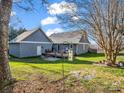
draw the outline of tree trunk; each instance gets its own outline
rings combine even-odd
[[[107,52],[104,52],[105,56],[106,61],[107,59],[108,64],[114,64],[112,65],[116,64],[116,62],[117,54],[115,54],[111,51]]]
[[[115,64],[116,63],[117,55],[113,55],[113,64]]]
[[[12,1],[10,0],[1,0],[0,3],[0,88],[1,88],[10,82],[11,78],[12,78],[11,75],[9,66],[8,61],[8,26],[10,18],[11,11]]]

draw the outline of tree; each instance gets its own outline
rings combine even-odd
[[[64,15],[57,16],[62,20],[62,24],[63,22],[65,23],[64,26],[74,27],[78,29],[83,29],[87,31],[89,35],[89,37],[96,41],[100,48],[101,46],[102,50],[104,50],[105,57],[108,63],[113,64],[115,64],[117,56],[122,49],[124,49],[124,35],[123,37],[124,29],[124,1],[122,0],[83,0],[85,1],[79,0],[69,0],[67,1],[76,5],[76,9],[71,8],[73,7],[67,6],[63,6],[61,7],[66,7],[72,9],[73,12],[71,13],[67,13]]]
[[[11,26],[10,28],[9,26],[9,33],[8,31],[9,35],[9,41],[10,41],[15,38],[22,33],[26,31],[26,29],[24,28],[15,29]]]
[[[1,88],[7,83],[9,82],[7,81],[10,81],[12,77],[11,76],[10,70],[8,62],[8,55],[7,57],[8,46],[7,48],[8,44],[7,45],[8,41],[8,37],[7,34],[9,21],[10,17],[12,4],[12,0],[1,0],[0,3],[0,88]]]
[[[12,78],[8,62],[8,52],[7,54],[8,50],[8,33],[9,23],[11,12],[12,4],[17,6],[17,7],[22,9],[26,11],[31,11],[35,9],[34,7],[35,3],[34,4],[35,0],[0,0],[0,89],[10,82]],[[38,0],[42,2],[41,4],[47,3],[46,0]]]

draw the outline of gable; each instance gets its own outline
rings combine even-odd
[[[89,43],[89,41],[87,37],[88,36],[84,37],[83,34],[80,40],[80,43]]]
[[[47,36],[46,36],[44,32],[39,29],[33,33],[26,38],[21,41],[30,41],[43,42],[51,42]]]

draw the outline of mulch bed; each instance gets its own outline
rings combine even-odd
[[[94,65],[101,66],[106,66],[115,67],[124,68],[124,62],[122,61],[116,62],[116,64],[112,64],[110,61],[102,60],[103,61],[99,61],[95,63],[94,64]]]
[[[28,80],[18,81],[15,83],[5,87],[1,92],[2,93],[87,93],[85,92],[83,87],[79,85],[76,85],[76,83],[73,85],[68,87],[64,87],[64,90],[63,87],[63,80],[67,79],[66,78],[55,81],[56,80],[51,80],[41,75],[34,75],[29,78],[32,78]]]

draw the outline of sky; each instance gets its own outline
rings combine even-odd
[[[61,24],[59,24],[59,20],[56,16],[56,15],[60,15],[66,13],[72,13],[72,11],[70,9],[66,8],[62,8],[62,6],[71,6],[69,5],[73,6],[73,9],[77,10],[77,8],[75,4],[74,3],[70,3],[63,0],[49,0],[47,1],[51,4],[50,5],[46,7],[42,5],[43,4],[39,1],[41,0],[33,0],[34,7],[33,11],[25,11],[24,9],[20,8],[17,6],[18,4],[23,6],[23,8],[28,7],[26,6],[30,6],[26,3],[22,1],[24,0],[14,0],[13,3],[13,4],[11,12],[10,24],[9,25],[14,27],[16,29],[21,28],[19,27],[23,28],[27,28],[25,29],[30,30],[35,29],[40,27],[45,33],[49,36],[54,33],[69,31],[70,30],[68,30],[64,28],[63,28]]]
[[[49,1],[51,5],[48,7],[43,7],[43,6],[40,2],[40,0],[34,0],[35,2],[35,7],[34,11],[32,11],[28,12],[18,7],[17,6],[15,2],[15,1],[17,2],[21,2],[21,0],[14,0],[13,6],[12,8],[11,15],[10,26],[12,26],[16,29],[18,29],[20,27],[26,28],[28,30],[35,29],[41,27],[46,34],[49,35],[53,33],[62,32],[67,30],[61,27],[63,26],[59,24],[59,19],[55,16],[57,15],[64,14],[66,12],[70,12],[70,10],[68,9],[61,9],[60,6],[63,5],[68,5],[70,4],[62,0],[49,0]],[[26,5],[22,3],[21,5],[24,6]]]

